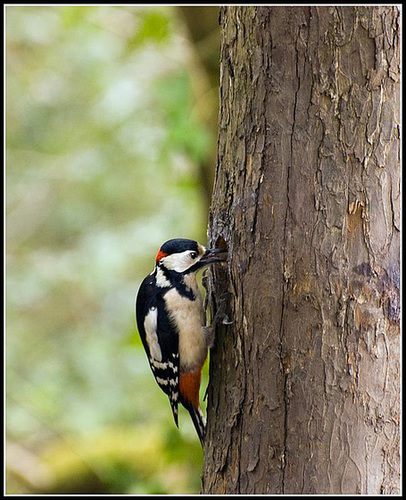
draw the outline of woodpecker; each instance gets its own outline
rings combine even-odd
[[[160,248],[156,256],[154,270],[145,278],[140,286],[136,300],[136,317],[138,329],[152,371],[158,385],[168,396],[176,426],[178,426],[178,404],[181,403],[189,412],[202,445],[205,429],[205,420],[200,407],[199,394],[202,368],[213,339],[213,330],[205,325],[205,314],[201,297],[196,278],[197,272],[207,265],[226,260],[225,251],[217,249],[206,250],[204,246],[193,240],[181,238],[176,238],[165,242]]]

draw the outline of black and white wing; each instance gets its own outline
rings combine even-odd
[[[156,287],[155,277],[155,273],[147,276],[142,283],[137,295],[136,306],[136,314],[138,330],[149,361],[150,366],[156,380],[161,389],[168,395],[176,425],[178,425],[179,381],[179,356],[178,335],[176,331],[169,321],[164,311],[165,305],[163,297],[164,289]]]

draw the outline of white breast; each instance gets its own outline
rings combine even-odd
[[[181,371],[189,371],[201,366],[203,364],[207,354],[207,345],[205,337],[202,330],[202,326],[204,321],[204,313],[199,289],[194,275],[188,275],[185,279],[185,283],[194,293],[197,298],[193,301],[183,296],[175,289],[169,290],[164,296],[167,310],[170,311],[171,319],[178,329],[179,335],[179,354]]]

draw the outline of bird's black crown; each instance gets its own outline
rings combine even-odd
[[[168,255],[176,253],[180,253],[189,250],[198,252],[198,243],[193,240],[182,238],[176,238],[167,241],[161,246],[160,251]]]

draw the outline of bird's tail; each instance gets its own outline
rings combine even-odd
[[[187,408],[190,414],[193,423],[199,438],[202,445],[203,446],[206,427],[206,421],[200,408],[200,407],[195,408],[191,405]]]
[[[170,398],[170,402],[174,420],[177,427],[179,428],[178,417],[178,402],[174,400],[172,399],[174,398]]]

